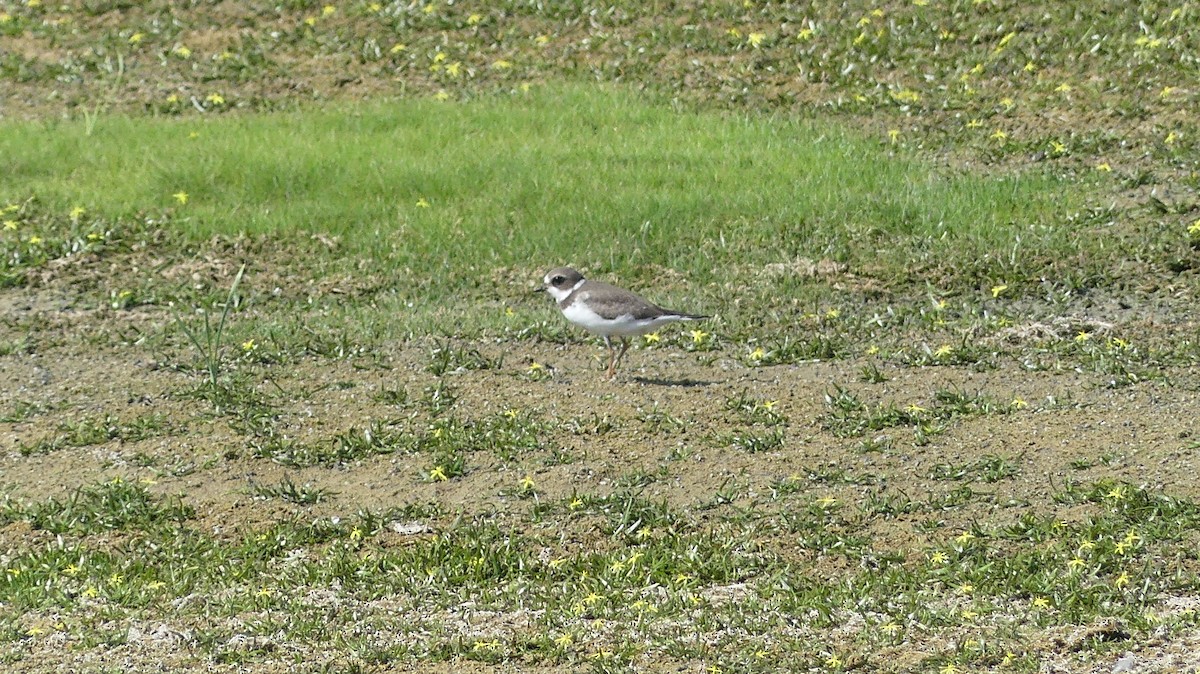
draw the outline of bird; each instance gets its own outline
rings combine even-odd
[[[572,323],[602,337],[611,355],[606,377],[611,380],[615,375],[617,365],[629,347],[629,337],[650,333],[667,324],[680,321],[694,321],[712,318],[706,315],[684,313],[665,309],[628,290],[607,283],[585,279],[581,273],[571,267],[558,267],[547,272],[543,278],[543,285],[536,290],[547,292],[556,302],[564,317]],[[621,344],[619,351],[613,343],[612,337],[617,337]]]

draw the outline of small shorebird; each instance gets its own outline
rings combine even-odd
[[[587,280],[576,270],[568,267],[560,267],[550,271],[543,277],[544,286],[537,290],[548,292],[556,301],[559,309],[568,321],[602,337],[611,354],[606,376],[610,379],[614,377],[616,366],[629,347],[629,337],[651,333],[667,323],[707,319],[709,316],[682,313],[664,309],[632,292],[603,282]],[[612,342],[612,337],[619,337],[621,344],[619,352]]]

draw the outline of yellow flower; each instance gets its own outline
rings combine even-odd
[[[461,70],[462,66],[461,62],[456,61],[456,62],[451,63],[445,67],[445,70],[448,75],[453,78],[461,77]]]
[[[395,54],[399,53],[406,50],[407,46],[403,43],[397,43],[390,48],[390,53]]]
[[[192,52],[187,46],[183,45],[179,45],[173,50],[175,54],[184,59],[189,58]]]
[[[181,191],[172,195],[175,200],[182,205],[188,203],[189,197],[189,193]]]
[[[562,647],[566,647],[571,645],[574,640],[571,634],[565,633],[554,639],[554,642],[557,646]]]
[[[1085,565],[1085,561],[1080,557],[1076,557],[1068,561],[1068,567],[1073,570],[1077,569]]]
[[[527,475],[521,480],[521,486],[522,490],[527,491],[532,491],[536,485],[534,481],[531,476]]]
[[[35,235],[28,238],[28,243],[32,245],[40,245],[44,240],[39,236]]]
[[[1067,149],[1066,145],[1059,141],[1055,140],[1051,142],[1051,147],[1054,154],[1061,154],[1065,153]]]
[[[1166,98],[1170,96],[1174,92],[1175,88],[1170,86],[1165,86],[1161,89],[1160,94],[1160,98]]]
[[[138,44],[143,41],[145,35],[141,32],[134,32],[128,39],[129,43],[134,45]]]
[[[1170,131],[1164,140],[1165,144],[1170,145],[1174,144],[1178,138],[1177,134],[1173,131]]]
[[[709,334],[699,329],[690,330],[690,334],[694,343],[699,344],[705,341]]]
[[[880,352],[880,348],[876,345],[872,344],[865,350],[866,355],[872,356],[877,354]]]
[[[543,34],[539,35],[535,38],[535,43],[540,46],[546,45],[550,40],[549,36]]]
[[[1023,398],[1019,397],[1015,397],[1010,404],[1014,409],[1024,409],[1028,404]]]
[[[1008,138],[1008,134],[1004,131],[1000,129],[996,129],[991,135],[991,138],[1000,141],[1004,140]]]
[[[747,35],[747,43],[754,48],[759,48],[766,36],[764,33],[758,32],[752,32]]]
[[[973,592],[975,588],[971,583],[964,583],[959,586],[958,590],[965,594],[969,594]]]
[[[828,509],[837,503],[837,499],[829,496],[826,496],[819,499],[815,502],[824,509]]]
[[[1190,224],[1187,230],[1190,235],[1200,236],[1200,218]]]
[[[1081,331],[1074,337],[1074,341],[1078,343],[1082,343],[1088,341],[1091,337],[1091,333],[1086,331]]]
[[[263,598],[271,596],[272,592],[270,588],[263,586],[256,593],[256,597]]]
[[[226,100],[222,94],[214,92],[207,95],[205,100],[213,105],[220,105],[225,104]]]
[[[325,5],[322,9],[322,16],[330,16],[336,13],[336,7],[332,5]]]
[[[77,220],[86,213],[86,209],[80,206],[74,206],[69,213],[69,215],[72,220]]]
[[[660,342],[661,338],[660,334],[657,332],[651,332],[653,333],[646,334],[643,338],[646,344],[651,344]]]
[[[1055,91],[1061,93],[1066,93],[1071,91],[1072,87],[1067,83],[1063,83],[1056,87]]]
[[[930,556],[930,562],[934,564],[943,564],[948,561],[948,557],[945,553],[941,551],[937,551]]]
[[[939,670],[940,674],[957,674],[958,670],[957,666],[953,663],[948,663]]]
[[[426,198],[422,197],[417,200],[415,205],[419,208],[430,208],[431,206],[430,202]]]
[[[575,497],[569,504],[569,510],[576,510],[583,507],[583,501],[579,497]]]
[[[241,344],[243,351],[250,351],[254,350],[257,346],[255,340],[251,338]]]
[[[1114,587],[1121,588],[1129,584],[1130,580],[1128,573],[1122,572],[1114,581]]]
[[[909,405],[904,409],[909,413],[914,415],[918,415],[928,410],[919,405],[914,403]]]
[[[797,38],[801,40],[807,40],[812,38],[814,31],[810,28],[802,28],[797,34]]]
[[[77,575],[81,571],[80,567],[72,563],[63,569],[63,574],[69,577],[73,577]]]
[[[949,345],[944,344],[938,347],[932,354],[937,358],[942,358],[951,355],[953,352],[953,348]]]
[[[477,25],[482,21],[482,17],[479,13],[474,13],[469,15],[467,19],[467,24],[472,26]]]
[[[502,70],[505,69],[510,69],[513,65],[509,60],[500,59],[493,62],[492,65],[493,68]]]
[[[9,219],[3,222],[3,227],[5,230],[14,231],[18,228],[18,221]]]
[[[1005,284],[999,284],[991,287],[991,293],[993,298],[997,298],[1009,287]]]
[[[761,402],[762,408],[768,411],[772,411],[779,401],[777,400],[766,400]]]
[[[1029,73],[1036,72],[1037,68],[1036,64],[1032,61],[1028,61],[1022,69],[1026,72],[1031,72]]]
[[[899,129],[890,129],[888,133],[891,143],[895,144],[898,140],[900,133]]]
[[[427,4],[422,7],[422,11],[426,14],[431,14],[435,11],[435,7],[431,4]]]
[[[438,101],[447,101],[450,97],[448,93],[444,90],[440,90],[434,95],[434,99]]]
[[[1050,601],[1045,597],[1037,597],[1031,602],[1032,608],[1043,609],[1050,607]]]
[[[527,371],[531,373],[537,372],[543,369],[544,367],[543,365],[535,361],[528,366]]]
[[[964,531],[954,539],[960,544],[964,544],[969,542],[975,538],[974,534],[969,531]]]
[[[825,660],[825,664],[830,668],[835,669],[842,667],[843,661],[835,654],[829,657]]]
[[[304,18],[303,23],[308,26],[311,27],[315,26],[317,22],[317,17],[313,16],[308,16]]]
[[[429,479],[432,481],[446,481],[448,478],[442,466],[436,466],[429,472]]]
[[[364,532],[359,526],[355,526],[352,530],[349,537],[353,541],[360,541],[364,536]]]
[[[1113,167],[1107,162],[1102,162],[1096,165],[1096,170],[1103,172],[1111,172]]]
[[[761,360],[765,357],[766,353],[761,346],[755,348],[749,356],[753,360]]]

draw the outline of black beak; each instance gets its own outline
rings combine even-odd
[[[544,287],[539,287],[533,290],[534,293],[546,292],[546,288],[543,286]]]

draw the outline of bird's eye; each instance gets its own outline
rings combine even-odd
[[[557,275],[551,279],[551,285],[557,286],[563,284],[566,280],[564,276],[561,275]]]

